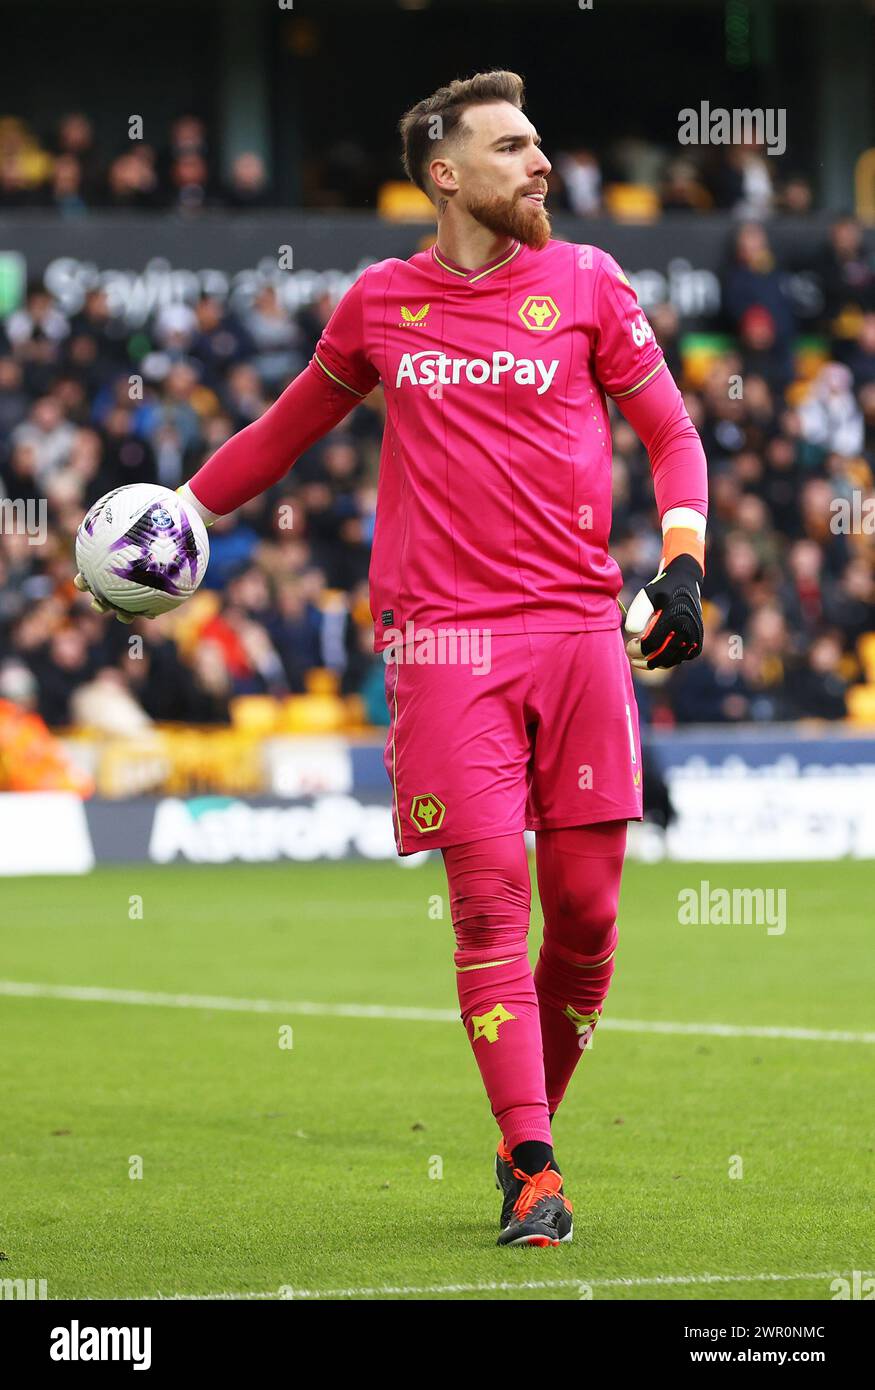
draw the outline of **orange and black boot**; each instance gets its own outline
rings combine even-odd
[[[502,1191],[503,1198],[499,1229],[504,1230],[510,1221],[514,1206],[523,1188],[523,1181],[515,1176],[512,1155],[502,1138],[499,1143],[495,1158],[495,1177],[496,1187]]]
[[[512,1177],[520,1186],[519,1194],[513,1205],[509,1219],[497,1241],[500,1246],[518,1245],[553,1246],[571,1241],[573,1236],[573,1211],[571,1202],[564,1196],[562,1175],[548,1166],[531,1176],[516,1168],[512,1168]]]

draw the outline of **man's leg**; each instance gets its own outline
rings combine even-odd
[[[553,1160],[544,1075],[539,1008],[527,948],[531,900],[529,869],[523,833],[519,833],[443,848],[456,944],[455,961],[461,1014],[496,1120],[516,1166],[528,1173],[538,1171]]]
[[[627,830],[625,819],[584,826],[540,831],[536,835],[537,877],[544,917],[543,942],[534,976],[539,1005],[549,1115],[554,1115],[600,1016],[614,970],[614,958],[617,941],[617,910]]]
[[[443,847],[457,948],[455,958],[461,1014],[493,1111],[504,1136],[496,1158],[496,1179],[503,1192],[499,1245],[555,1246],[573,1238],[572,1207],[564,1193],[561,1175],[554,1161],[545,1086],[538,1003],[526,947],[530,912],[530,881],[524,835],[519,833]]]
[[[454,664],[421,665],[401,659],[387,665],[386,696],[391,721],[383,757],[393,791],[393,819],[397,850],[403,855],[427,848],[440,848],[446,862],[457,948],[455,960],[462,1019],[503,1137],[496,1159],[496,1178],[504,1194],[499,1244],[556,1245],[572,1238],[571,1208],[553,1157],[545,1090],[539,1012],[526,946],[530,912],[530,879],[523,832],[531,755],[530,706],[533,661],[528,637],[493,636],[489,663],[476,673]]]
[[[553,1114],[602,1010],[614,967],[617,910],[628,820],[642,816],[641,756],[635,695],[623,637],[619,628],[591,632],[537,635],[532,641],[536,677],[538,726],[526,823],[536,832],[537,876],[544,914],[544,943],[535,973],[541,1016],[548,1100]]]

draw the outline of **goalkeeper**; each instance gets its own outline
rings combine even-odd
[[[550,164],[524,108],[520,77],[499,70],[452,82],[410,109],[400,122],[404,167],[436,207],[437,237],[433,248],[369,266],[341,299],[307,367],[264,416],[224,444],[192,478],[184,493],[209,523],[279,481],[300,454],[382,383],[387,408],[369,579],[376,651],[384,653],[390,726],[385,752],[398,854],[440,848],[448,875],[460,1017],[501,1135],[493,1169],[502,1193],[499,1244],[553,1246],[572,1238],[572,1209],[553,1147],[552,1121],[602,1012],[614,968],[618,903],[628,821],[642,816],[642,763],[631,668],[671,667],[699,655],[707,482],[703,448],[629,281],[605,250],[554,240],[544,203]],[[632,601],[622,633],[621,575],[607,548],[612,518],[610,396],[648,447],[662,535],[660,571]],[[534,974],[527,953],[531,893],[524,830],[533,830],[545,935]],[[466,636],[488,662],[441,661],[440,633]]]

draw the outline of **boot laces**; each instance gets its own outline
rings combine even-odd
[[[522,1220],[528,1215],[545,1199],[556,1196],[560,1197],[568,1211],[572,1211],[571,1203],[562,1193],[562,1176],[548,1165],[544,1169],[534,1175],[530,1175],[517,1168],[513,1170],[515,1177],[524,1183],[513,1209],[518,1219]]]

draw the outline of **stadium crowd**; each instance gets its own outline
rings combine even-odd
[[[210,295],[163,308],[135,339],[110,315],[104,291],[93,289],[70,319],[40,284],[33,284],[23,305],[0,322],[0,497],[6,500],[0,536],[0,698],[35,708],[52,727],[79,722],[127,728],[159,720],[223,723],[234,695],[300,693],[314,667],[334,670],[342,692],[360,694],[372,723],[386,722],[382,659],[372,654],[367,578],[384,407],[379,387],[335,430],[302,456],[280,486],[212,527],[208,594],[193,641],[186,610],[129,628],[97,616],[72,586],[74,535],[86,509],[108,489],[131,480],[179,486],[228,436],[256,418],[308,361],[334,305],[325,294],[290,320],[268,286],[240,316]],[[875,463],[875,267],[856,222],[839,218],[818,267],[824,294],[821,353],[796,353],[794,311],[764,226],[745,222],[737,230],[724,275],[724,325],[733,346],[696,364],[681,350],[685,326],[669,302],[651,311],[652,324],[704,440],[710,468],[711,506],[705,587],[707,636],[703,657],[639,688],[643,718],[659,724],[844,717],[848,684],[861,679],[855,643],[875,626],[875,542],[866,527],[836,526],[835,499],[872,498]],[[660,546],[648,459],[632,428],[615,412],[613,552],[625,576],[624,600],[655,574]],[[130,660],[130,635],[142,636],[142,659]]]
[[[192,216],[209,209],[256,210],[277,204],[262,155],[244,151],[235,158],[228,180],[219,175],[215,144],[206,121],[191,113],[176,118],[159,144],[132,137],[110,156],[99,148],[93,120],[84,112],[69,112],[42,137],[25,119],[0,116],[0,210],[31,208],[56,211],[61,217],[79,217],[93,210],[166,211]],[[658,215],[660,211],[700,213],[724,209],[740,217],[804,216],[815,206],[812,186],[805,174],[770,156],[756,143],[668,150],[654,142],[625,135],[601,151],[573,143],[556,153],[549,181],[550,207],[584,218],[614,211],[613,196],[627,188],[640,189],[651,196],[646,215]],[[302,161],[303,205],[321,208],[375,206],[381,185],[402,176],[395,159],[380,159],[354,139],[345,139]]]

